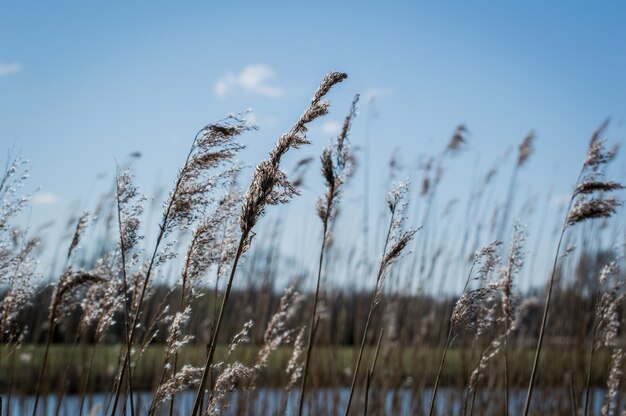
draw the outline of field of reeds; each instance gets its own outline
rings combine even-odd
[[[612,177],[611,165],[619,149],[606,140],[607,121],[591,132],[587,154],[580,154],[580,175],[571,179],[571,193],[561,208],[532,194],[533,207],[520,200],[518,181],[534,151],[534,132],[521,139],[513,158],[484,169],[466,201],[441,201],[443,179],[455,158],[463,157],[469,129],[459,124],[439,152],[414,169],[389,162],[389,186],[375,230],[370,228],[367,202],[359,232],[347,235],[339,225],[348,215],[353,219],[362,214],[341,209],[355,175],[368,151],[351,145],[350,128],[358,121],[359,95],[345,110],[342,129],[317,159],[301,158],[294,169],[282,160],[310,143],[307,127],[330,111],[328,98],[348,75],[335,71],[327,74],[300,116],[248,175],[236,161],[248,135],[257,133],[240,113],[201,127],[187,149],[177,149],[182,164],[159,211],[137,186],[132,166],[118,165],[115,182],[94,209],[69,220],[66,235],[57,242],[53,277],[41,275],[39,237],[19,222],[29,205],[27,163],[21,157],[9,158],[0,181],[0,415],[55,415],[356,414],[495,415],[626,415],[626,384],[624,380],[624,239],[621,178]],[[306,191],[307,178],[321,174],[325,189],[309,212],[319,220],[315,235],[286,227],[279,217],[263,218]],[[302,232],[302,246],[317,259],[311,267],[302,267],[281,252],[281,237]],[[492,183],[496,175],[506,176],[506,193],[494,192]],[[528,235],[529,221],[539,222],[540,236]]]

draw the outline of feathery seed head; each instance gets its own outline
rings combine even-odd
[[[250,332],[253,326],[253,321],[249,319],[243,326],[242,330],[235,335],[232,339],[230,343],[224,360],[226,360],[240,345],[245,344],[250,342]]]
[[[239,362],[235,362],[228,365],[217,378],[211,400],[206,411],[206,415],[223,414],[228,406],[228,401],[224,400],[228,393],[232,392],[239,384],[245,384],[253,377],[255,370]]]
[[[501,260],[497,253],[498,250],[502,243],[499,239],[494,241],[480,249],[474,256],[474,264],[478,264],[479,266],[475,279],[485,280],[488,276],[499,264]]]
[[[584,180],[577,185],[573,195],[586,194],[590,194],[596,192],[610,192],[616,190],[620,190],[624,188],[622,184],[617,182],[607,181]]]
[[[609,120],[605,120],[593,133],[590,141],[587,154],[583,164],[583,169],[591,168],[595,169],[609,162],[613,157],[605,148],[605,143],[601,138],[601,136],[608,125]]]
[[[456,303],[451,316],[451,326],[457,326],[462,323],[466,326],[471,328],[480,326],[483,320],[479,319],[481,313],[487,309],[488,299],[493,296],[493,295],[499,287],[499,283],[491,283],[485,286],[469,291],[463,293]]]
[[[289,377],[289,381],[287,387],[288,392],[302,376],[303,370],[303,363],[301,359],[305,351],[306,346],[305,341],[305,327],[302,327],[299,332],[293,344],[292,354],[285,370]]]
[[[232,167],[222,172],[214,173],[214,170],[232,161],[244,147],[235,141],[236,137],[257,127],[246,123],[244,118],[237,115],[231,115],[224,120],[214,124],[207,125],[198,132],[187,161],[179,173],[177,185],[170,195],[169,201],[171,205],[165,226],[165,230],[169,232],[176,226],[180,225],[184,226],[197,220],[204,212],[204,208],[211,205],[212,199],[211,194],[213,190],[231,179],[240,168]]]
[[[100,275],[84,272],[80,272],[74,273],[69,270],[62,275],[60,280],[55,289],[52,302],[50,306],[50,313],[56,310],[56,316],[55,321],[59,322],[62,316],[66,315],[79,305],[79,294],[84,289],[89,289],[90,285],[100,284],[107,280]]]
[[[616,213],[617,207],[621,206],[621,202],[612,197],[604,199],[599,197],[595,198],[589,198],[579,197],[569,212],[567,223],[568,227],[587,220],[599,218],[609,218]]]
[[[328,92],[332,86],[346,78],[347,74],[332,72],[325,77],[313,98],[310,106],[295,124],[290,131],[279,138],[274,148],[270,153],[268,160],[262,162],[256,167],[252,181],[245,195],[240,220],[240,227],[245,240],[244,250],[249,246],[253,234],[252,230],[259,219],[264,213],[267,205],[274,205],[287,202],[298,193],[294,185],[290,182],[285,173],[279,167],[282,156],[290,149],[309,143],[306,137],[307,124],[326,113],[329,104],[321,100]]]
[[[457,125],[457,127],[451,139],[447,145],[445,150],[443,154],[448,153],[454,154],[458,152],[465,143],[467,143],[466,135],[469,132],[467,128],[464,124]]]
[[[177,393],[183,391],[192,389],[198,386],[202,377],[203,369],[195,366],[186,365],[174,375],[165,382],[159,385],[156,391],[152,406],[156,409],[162,404],[172,398]]]
[[[533,151],[533,144],[535,137],[535,133],[531,131],[523,140],[519,147],[518,157],[517,162],[517,166],[522,166],[528,159],[531,155]]]
[[[615,214],[617,209],[622,204],[614,197],[605,197],[603,193],[608,193],[625,188],[620,182],[605,181],[603,167],[613,159],[614,155],[605,149],[605,143],[600,137],[607,125],[608,119],[593,133],[581,172],[580,177],[572,196],[573,203],[567,218],[566,226],[569,227],[589,219],[604,218],[609,218]],[[595,196],[589,196],[597,192],[601,194]]]
[[[603,405],[601,411],[601,416],[607,416],[616,414],[617,406],[618,405],[617,401],[621,376],[623,372],[622,370],[623,356],[623,348],[614,348],[611,357],[611,363],[607,385],[606,393]]]
[[[87,226],[88,220],[88,212],[84,212],[79,219],[77,223],[75,231],[70,245],[68,251],[67,258],[70,259],[71,255],[78,245],[81,237],[84,231]]]
[[[116,196],[119,212],[120,243],[121,249],[125,255],[129,254],[137,244],[143,237],[139,235],[140,223],[139,219],[143,213],[143,205],[145,199],[134,184],[132,174],[128,169],[117,176]]]
[[[389,209],[392,214],[396,212],[399,208],[399,211],[403,211],[407,204],[405,201],[405,198],[408,191],[408,187],[410,183],[410,179],[406,179],[406,180],[395,183],[392,187],[391,191],[388,192],[386,198],[387,205]]]
[[[352,175],[353,158],[348,139],[348,135],[352,121],[356,114],[356,105],[360,96],[357,94],[352,103],[350,111],[346,117],[341,131],[334,144],[328,146],[323,150],[321,158],[322,170],[322,174],[326,183],[326,191],[323,197],[319,198],[316,205],[318,215],[325,225],[326,231],[325,240],[329,245],[332,225],[338,211],[338,206],[342,193],[344,181]]]

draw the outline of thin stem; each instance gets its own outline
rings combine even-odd
[[[368,403],[369,393],[377,361],[384,332],[384,327],[380,332],[378,339],[376,348],[371,367],[368,369],[367,374],[365,395],[365,399],[364,410],[363,415],[366,416],[368,409]]]
[[[345,416],[349,414],[357,379],[365,344],[366,339],[373,312],[376,307],[376,296],[384,270],[384,265],[381,261],[377,275],[376,282],[371,298],[368,314],[362,337],[359,351],[355,367],[345,412]],[[383,250],[383,259],[386,254],[389,241],[395,217],[393,211],[391,217]]]
[[[469,416],[471,416],[473,415],[474,405],[477,393],[477,390],[478,386],[476,385],[474,389],[473,389],[471,402],[470,403],[470,409]]]
[[[201,405],[203,400],[204,390],[209,374],[211,371],[211,366],[216,348],[217,340],[225,313],[225,309],[229,298],[238,263],[243,251],[245,242],[248,234],[244,233],[241,236],[227,285],[222,301],[219,315],[212,337],[208,355],[205,364],[201,381],[198,387],[193,409],[192,416],[196,416],[199,414]]]
[[[128,338],[128,346],[115,390],[115,398],[111,415],[115,415],[118,404],[121,391],[121,385],[128,366],[129,379],[132,379],[132,371],[130,363],[130,349],[132,345],[136,331],[137,323],[144,300],[148,285],[161,242],[166,232],[171,211],[183,180],[183,173],[191,158],[197,139],[204,130],[200,130],[195,137],[184,164],[180,174],[179,174],[173,191],[168,204],[164,213],[159,232],[143,284],[139,300],[133,319]]]
[[[504,391],[504,412],[505,416],[508,416],[509,402],[509,386],[508,382],[509,378],[508,359],[508,332],[509,330],[508,317],[505,317],[505,324],[504,347]]]
[[[348,398],[348,402],[346,408],[345,415],[347,416],[349,413],[356,383],[356,381],[361,362],[364,349],[364,345],[366,340],[366,335],[368,331],[371,319],[372,313],[374,309],[374,294],[372,298],[365,326],[362,337],[356,364],[351,385],[350,393]]]
[[[509,378],[508,355],[508,342],[510,326],[509,324],[510,316],[511,288],[509,283],[504,288],[506,299],[508,299],[509,305],[504,308],[504,338],[503,342],[504,352],[504,415],[508,416],[509,402]],[[512,279],[513,269],[513,265],[510,260],[507,273],[510,279]]]
[[[530,379],[526,397],[523,415],[528,416],[530,408],[530,404],[537,371],[546,326],[554,283],[561,245],[562,245],[564,235],[567,229],[567,220],[574,199],[573,195],[570,200],[558,242],[556,253],[554,259],[551,275],[548,287],[548,291],[543,313],[540,332],[538,340]]]
[[[11,407],[11,400],[13,391],[15,371],[15,365],[17,360],[13,359],[11,361],[10,378],[10,382],[7,397],[6,404],[7,412],[7,416],[9,416]],[[11,351],[7,352],[7,359],[12,353],[10,352]],[[16,350],[14,348],[13,353],[14,354],[16,354]],[[2,415],[2,412],[0,408],[0,415]]]
[[[116,201],[116,205],[118,217],[118,227],[120,238],[120,248],[122,264],[123,289],[124,291],[124,330],[126,355],[125,359],[129,375],[131,370],[130,367],[131,360],[130,353],[129,322],[128,299],[127,269],[126,266],[126,252],[127,248],[125,247],[122,226],[122,214],[121,205],[119,200],[120,190],[118,181],[116,181],[116,192],[117,196]],[[130,398],[131,415],[134,416],[133,395],[131,378],[127,376],[128,383],[128,387]]]
[[[75,353],[77,348],[79,339],[79,335],[78,331],[77,331],[72,348],[70,354],[68,362],[66,366],[62,381],[59,386],[60,392],[58,397],[54,414],[57,416],[59,415],[61,409],[61,405],[64,398],[68,376],[70,368],[74,360]]]
[[[503,212],[503,216],[502,219],[497,236],[498,239],[504,241],[506,236],[506,232],[509,214],[512,207],[514,197],[515,193],[514,192],[518,169],[519,165],[516,164],[511,175],[509,184],[508,189],[507,196]]]
[[[152,269],[157,256],[159,246],[164,234],[165,228],[162,224],[160,234],[159,234],[144,281],[142,287],[137,308],[134,315],[132,324],[128,338],[128,347],[126,350],[122,365],[115,390],[115,396],[111,415],[115,415],[118,404],[121,391],[121,387],[127,368],[129,369],[129,376],[131,372],[130,365],[130,349],[134,340],[136,331],[137,321],[139,317],[141,308],[143,304]]]
[[[462,409],[461,416],[465,416],[467,414],[467,410],[469,402],[469,397],[470,391],[469,387],[465,387],[467,388],[464,388],[464,393],[465,391],[463,405]]]
[[[597,328],[597,317],[594,313],[594,323],[592,331],[592,343],[591,348],[586,377],[585,394],[584,410],[583,415],[587,416],[588,412],[589,399],[590,389],[590,384],[592,367],[596,349],[594,345],[596,336]],[[598,292],[596,295],[596,303],[598,300]]]
[[[432,395],[429,408],[429,416],[432,416],[434,411],[436,395],[437,395],[438,388],[443,367],[449,348],[451,344],[451,337],[453,329],[453,325],[451,323],[448,333],[443,353],[438,370]]]
[[[33,416],[35,416],[43,383],[49,353],[49,349],[51,344],[54,332],[58,304],[60,300],[57,285],[57,289],[54,293],[49,316],[48,328],[46,345],[42,364],[39,377],[37,383],[35,401],[33,411]],[[64,269],[69,271],[69,263],[72,252],[72,247],[70,247],[66,256]]]
[[[198,238],[198,234],[196,232],[191,242],[188,250],[182,276],[181,294],[179,304],[179,312],[183,312],[186,307],[186,297],[187,283],[189,272],[189,268],[192,254]],[[163,369],[160,380],[158,385],[162,385],[166,377],[167,369],[166,363],[170,360],[171,356],[170,350],[171,346],[167,344],[163,364]],[[153,396],[152,401],[150,405],[148,414],[151,415],[156,411],[156,407],[155,396]],[[176,374],[177,368],[178,350],[174,354],[174,358],[172,374]],[[172,395],[169,412],[170,416],[173,416],[174,402],[174,396]],[[178,336],[177,332],[174,336],[174,341]]]
[[[33,411],[33,416],[36,416],[36,413],[38,405],[44,378],[49,354],[49,349],[52,341],[55,324],[54,324],[56,316],[56,301],[57,300],[53,301],[52,310],[50,314],[48,325],[47,338],[46,345],[44,353],[42,365],[40,371],[39,377],[37,381],[36,393]]]
[[[447,355],[448,350],[452,343],[452,333],[454,325],[450,322],[449,330],[447,335],[442,358],[439,367],[435,382],[431,399],[429,412],[429,416],[433,415],[436,397],[438,389],[440,378],[445,360]],[[461,297],[465,293],[469,285],[474,268],[476,264],[476,260],[474,260],[471,267],[465,282]]]
[[[307,348],[300,392],[298,411],[298,416],[302,415],[305,391],[306,391],[307,378],[311,354],[313,348],[314,338],[315,322],[317,318],[317,307],[320,288],[321,277],[323,265],[323,261],[326,244],[326,237],[328,221],[328,215],[324,218],[323,226],[322,243],[320,252],[316,287],[310,319],[309,335],[307,344]]]
[[[369,368],[366,375],[366,388],[365,395],[364,408],[363,415],[366,416],[367,414],[368,409],[369,391],[371,383],[372,374],[371,374]]]

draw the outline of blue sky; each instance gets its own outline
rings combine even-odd
[[[311,129],[313,145],[290,157],[286,167],[305,156],[317,156],[335,132],[356,91],[364,96],[351,139],[356,146],[364,141],[368,98],[374,96],[377,116],[371,123],[372,212],[378,212],[386,182],[386,166],[394,149],[401,149],[400,159],[412,166],[420,156],[440,152],[458,123],[465,123],[470,131],[468,151],[447,171],[443,199],[466,194],[474,171],[483,172],[531,129],[537,132],[536,152],[520,177],[522,192],[544,195],[552,185],[557,196],[567,194],[576,176],[592,130],[609,115],[612,121],[607,137],[622,144],[626,135],[626,3],[620,2],[440,2],[429,4],[413,2],[175,2],[92,2],[0,2],[0,143],[3,151],[12,149],[30,160],[31,187],[41,186],[29,216],[32,225],[56,218],[63,224],[69,212],[90,205],[109,184],[117,163],[135,150],[144,154],[134,165],[140,185],[149,194],[157,184],[170,184],[196,131],[204,124],[250,108],[260,130],[243,138],[248,147],[240,159],[251,166],[259,161],[300,114],[323,75],[332,69],[348,72],[351,77],[330,94],[331,114]],[[314,236],[318,229],[312,206],[322,187],[315,167],[303,196],[290,207],[290,224],[300,225]],[[347,203],[357,205],[362,185],[358,182]],[[620,158],[614,171],[624,177],[624,157]],[[501,182],[506,183],[512,162],[509,157]]]

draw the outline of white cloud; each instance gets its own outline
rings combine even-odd
[[[0,76],[2,76],[14,73],[21,71],[22,67],[23,66],[19,63],[15,63],[5,64],[0,63]]]
[[[342,125],[338,122],[333,120],[329,120],[329,121],[324,122],[322,126],[322,132],[325,134],[333,135],[338,134],[341,130]]]
[[[57,203],[59,201],[59,197],[55,194],[48,192],[38,192],[33,196],[32,200],[33,204],[38,205],[49,205]]]
[[[219,96],[223,96],[229,93],[233,88],[239,88],[245,91],[255,93],[274,98],[283,95],[283,89],[270,83],[275,77],[275,73],[272,68],[263,64],[247,65],[240,73],[229,73],[218,80],[214,87],[215,93]]]

